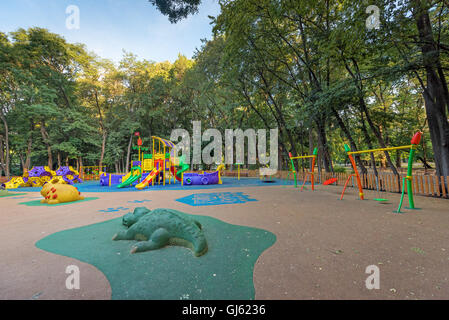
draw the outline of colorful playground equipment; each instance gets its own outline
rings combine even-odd
[[[77,201],[85,199],[81,194],[77,189],[77,188],[71,185],[67,184],[55,184],[51,183],[45,183],[41,191],[41,195],[45,198],[40,202],[52,205],[58,204]]]
[[[291,162],[292,170],[288,172],[288,174],[286,180],[287,182],[292,172],[294,176],[295,186],[296,189],[298,187],[296,169],[295,171],[295,166],[293,160],[298,159],[312,159],[310,170],[308,173],[307,171],[301,188],[301,192],[302,191],[307,181],[307,179],[310,175],[310,179],[312,191],[314,191],[314,172],[316,159],[318,151],[318,149],[314,148],[312,155],[303,156],[299,156],[293,157],[291,153],[289,153],[289,157]]]
[[[236,163],[238,170],[238,180],[240,180],[240,178],[241,166],[245,164],[241,163]]]
[[[73,167],[69,166],[63,166],[56,170],[56,177],[60,177],[64,181],[63,184],[68,184],[72,185],[76,183],[80,183],[84,182],[80,179],[78,171],[76,171]]]
[[[53,184],[67,184],[82,183],[82,181],[79,177],[79,173],[73,167],[69,166],[63,166],[55,171],[50,170],[49,166],[37,166],[28,171],[25,171],[21,177],[17,177],[13,178],[7,182],[2,185],[5,189],[15,189],[21,187],[39,187],[43,185],[47,182],[51,182]]]
[[[200,174],[198,173],[187,173],[183,174],[183,184],[186,185],[205,185],[218,184],[222,184],[221,175],[221,171],[226,167],[222,164],[217,167],[216,171],[209,173],[204,172]]]
[[[84,181],[96,180],[100,180],[101,173],[105,171],[106,167],[107,166],[81,166],[79,172],[80,173],[79,177]]]
[[[215,172],[198,174],[199,173],[184,173],[189,169],[189,165],[185,164],[183,160],[175,156],[174,147],[174,143],[168,140],[154,136],[152,138],[152,154],[147,154],[143,153],[150,148],[141,147],[143,143],[140,137],[140,132],[135,134],[138,138],[137,143],[138,157],[138,161],[133,161],[131,170],[127,175],[121,174],[111,174],[102,172],[100,176],[100,185],[105,186],[117,185],[117,188],[123,188],[135,185],[135,188],[141,190],[157,183],[165,186],[167,182],[171,184],[172,178],[174,185],[178,180],[182,185],[217,184],[221,184],[221,171],[225,166],[219,166]]]
[[[398,209],[395,213],[400,213],[405,193],[405,188],[407,188],[407,192],[409,200],[409,209],[415,209],[413,196],[412,171],[412,166],[413,164],[415,151],[420,142],[422,136],[422,132],[417,132],[413,137],[411,141],[411,145],[395,147],[380,148],[376,149],[356,151],[351,151],[350,147],[345,143],[345,150],[347,153],[353,168],[354,173],[349,176],[344,186],[341,196],[340,200],[342,200],[349,181],[352,177],[356,177],[356,179],[359,191],[359,196],[361,200],[364,200],[363,186],[362,185],[360,175],[357,169],[355,161],[352,155],[357,154],[376,152],[382,152],[386,151],[406,149],[410,149],[407,172],[407,176],[403,180],[401,199],[399,205]],[[383,201],[383,198],[378,200]]]
[[[336,178],[333,178],[329,179],[324,182],[323,181],[323,185],[330,185],[334,183],[337,183],[338,179]]]

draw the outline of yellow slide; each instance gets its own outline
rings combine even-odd
[[[136,185],[136,188],[140,190],[144,189],[144,188],[148,187],[148,186],[152,181],[160,172],[161,170],[154,168],[149,174],[141,183]]]

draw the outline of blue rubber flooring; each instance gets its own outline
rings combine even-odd
[[[183,186],[179,183],[173,184],[159,185],[151,186],[143,190],[137,190],[134,186],[120,189],[115,186],[110,187],[104,186],[100,186],[99,181],[90,181],[75,185],[80,192],[95,192],[93,193],[102,192],[145,192],[152,191],[175,190],[205,190],[229,188],[240,187],[246,187],[281,186],[285,184],[285,181],[280,179],[275,179],[269,183],[261,181],[259,178],[241,178],[241,180],[231,177],[222,177],[223,185],[203,185]],[[32,187],[24,187],[26,188],[11,189],[8,191],[17,192],[40,192],[41,187],[34,188]],[[295,181],[288,181],[287,185],[293,185]]]

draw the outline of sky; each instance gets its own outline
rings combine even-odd
[[[94,52],[101,57],[110,59],[116,62],[120,61],[124,50],[136,54],[139,58],[159,62],[167,60],[173,62],[177,59],[179,53],[191,58],[197,48],[201,48],[201,39],[211,39],[212,28],[208,16],[217,16],[220,11],[218,0],[203,0],[198,13],[175,24],[170,23],[167,16],[162,15],[157,9],[146,0],[0,0],[0,31],[6,33],[17,30],[18,28],[41,27],[61,35],[70,43],[82,43],[86,45],[88,50]],[[79,29],[67,28],[67,21],[73,26],[73,11],[66,12],[67,8],[72,5],[79,7]]]

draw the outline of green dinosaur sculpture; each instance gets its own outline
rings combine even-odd
[[[126,219],[123,219],[123,224],[129,224],[129,229],[115,234],[112,240],[135,240],[140,241],[132,247],[131,253],[141,252],[158,249],[168,245],[175,245],[187,247],[192,250],[197,257],[206,253],[208,249],[207,243],[200,223],[192,219],[185,216],[179,211],[171,209],[162,209],[149,210],[145,213],[145,208],[136,208],[133,215],[128,214]]]
[[[129,228],[131,226],[137,222],[140,218],[150,212],[152,211],[144,207],[137,207],[139,208],[135,208],[134,212],[132,214],[131,212],[122,217],[122,224]]]

